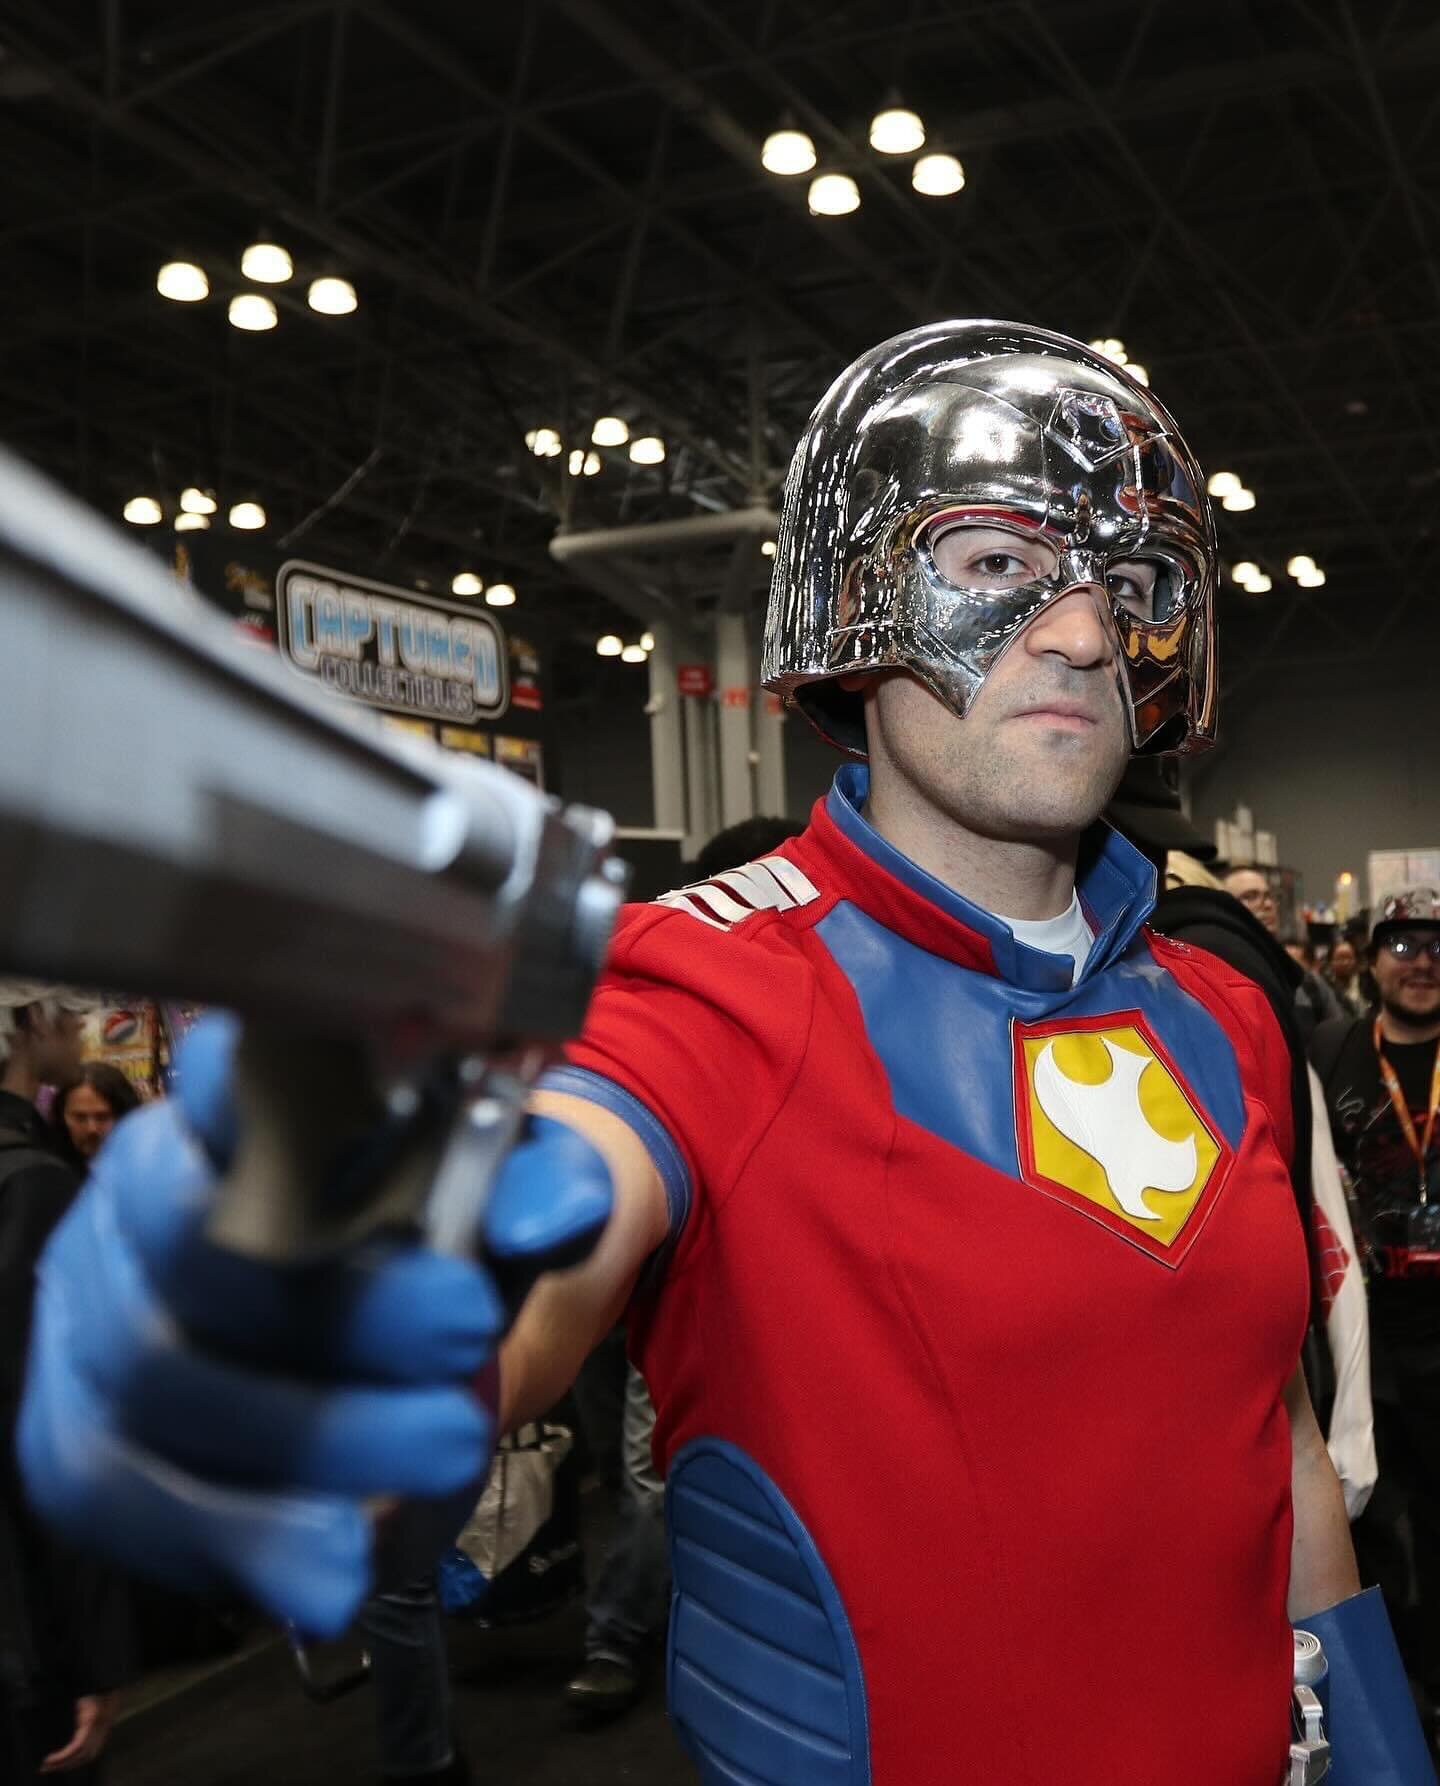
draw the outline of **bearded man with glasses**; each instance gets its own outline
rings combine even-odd
[[[1380,1583],[1393,1610],[1408,1670],[1429,1701],[1433,1740],[1440,1737],[1440,1122],[1440,889],[1416,886],[1386,899],[1372,936],[1371,964],[1379,995],[1379,1012],[1321,1025],[1311,1049],[1325,1092],[1338,1155],[1351,1176],[1357,1239],[1365,1256],[1371,1313],[1372,1365],[1380,1488],[1356,1533],[1363,1574]]]

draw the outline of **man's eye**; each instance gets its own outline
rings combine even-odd
[[[1118,569],[1110,572],[1107,578],[1107,586],[1112,599],[1138,618],[1148,620],[1154,618],[1155,592],[1155,572],[1145,569]]]
[[[981,570],[987,575],[1001,578],[1019,574],[1029,574],[1029,566],[1015,554],[997,550],[984,555],[974,562],[975,568]]]

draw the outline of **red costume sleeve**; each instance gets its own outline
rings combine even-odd
[[[710,1213],[727,1195],[745,1162],[783,1104],[805,1055],[814,1003],[814,977],[793,930],[760,913],[733,931],[711,928],[680,910],[654,905],[633,908],[624,915],[580,1038],[566,1049],[567,1064],[609,1082],[634,1098],[661,1124],[682,1156],[689,1178],[690,1208],[674,1265],[682,1264],[702,1242]]]

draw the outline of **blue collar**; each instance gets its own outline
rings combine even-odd
[[[837,771],[826,804],[827,815],[844,836],[885,872],[930,902],[938,911],[986,940],[1000,978],[1031,991],[1068,989],[1073,969],[1070,958],[1051,955],[1017,941],[1005,921],[961,897],[894,848],[862,815],[870,784],[867,766],[848,762]],[[1112,827],[1100,821],[1082,839],[1077,884],[1081,905],[1095,933],[1095,943],[1076,984],[1085,984],[1125,951],[1152,912],[1156,895],[1156,873],[1149,861]]]

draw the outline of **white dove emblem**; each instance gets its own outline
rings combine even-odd
[[[1100,1084],[1081,1084],[1063,1074],[1053,1056],[1054,1042],[1049,1041],[1035,1061],[1034,1084],[1040,1107],[1058,1131],[1100,1164],[1117,1205],[1130,1218],[1152,1222],[1162,1220],[1143,1201],[1146,1188],[1173,1193],[1189,1189],[1197,1173],[1197,1149],[1194,1134],[1178,1143],[1159,1134],[1145,1115],[1139,1100],[1139,1081],[1150,1060],[1117,1046],[1107,1037],[1101,1037],[1113,1067],[1109,1078]]]

